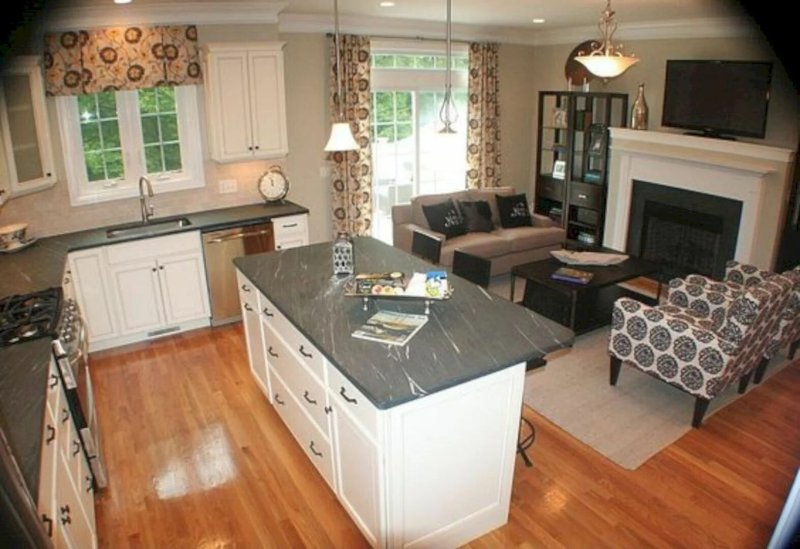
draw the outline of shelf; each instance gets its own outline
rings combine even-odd
[[[569,220],[568,223],[569,225],[574,226],[580,228],[587,229],[593,231],[597,229],[597,225],[587,223],[574,220]]]

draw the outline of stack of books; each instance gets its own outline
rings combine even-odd
[[[559,267],[551,276],[552,279],[581,284],[587,284],[590,282],[594,275],[593,273],[568,267]]]

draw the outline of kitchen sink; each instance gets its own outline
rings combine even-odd
[[[191,221],[185,217],[175,217],[171,218],[155,219],[147,223],[137,222],[118,226],[111,228],[106,231],[107,238],[111,239],[123,237],[145,237],[173,231],[184,227],[191,226]]]

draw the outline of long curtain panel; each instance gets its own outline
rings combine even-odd
[[[354,151],[330,153],[333,176],[332,200],[334,233],[345,232],[352,235],[370,235],[372,222],[372,165],[370,139],[371,88],[370,83],[370,40],[367,36],[340,35],[341,76],[345,119],[349,121],[356,141],[360,148]],[[337,76],[335,41],[331,37],[330,46],[330,101],[331,123],[338,117]]]
[[[161,86],[194,85],[202,84],[202,73],[197,38],[197,28],[193,25],[177,25],[173,26],[138,26],[118,27],[50,33],[45,36],[44,66],[47,95],[58,96],[89,94],[106,91],[131,90]]]
[[[498,43],[471,43],[469,49],[467,156],[467,184],[469,188],[498,187],[501,183],[500,117],[499,102],[498,55]]]

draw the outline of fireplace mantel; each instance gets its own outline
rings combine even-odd
[[[736,248],[735,259],[764,268],[773,268],[790,189],[791,165],[794,159],[794,152],[790,150],[748,143],[662,132],[638,131],[622,128],[610,128],[610,162],[604,246],[625,251],[627,235],[633,179],[729,198],[743,202]]]

